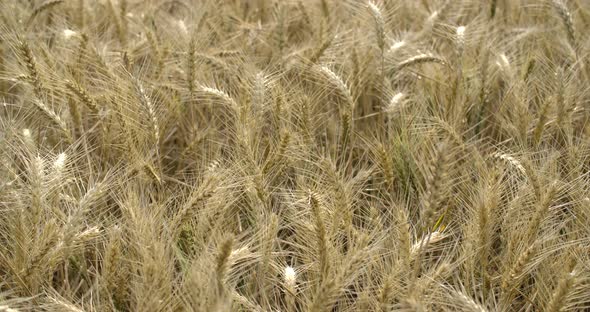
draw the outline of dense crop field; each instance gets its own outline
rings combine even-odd
[[[590,307],[590,36],[590,2],[578,0],[150,0],[0,0],[0,311],[268,311],[588,311]]]

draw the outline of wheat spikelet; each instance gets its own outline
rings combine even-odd
[[[577,267],[579,261],[576,254],[574,254],[569,256],[569,262],[566,266],[564,271],[560,277],[559,280],[552,293],[552,295],[546,307],[546,311],[555,312],[563,311],[566,307],[567,301],[574,287],[578,282],[579,271]]]
[[[277,233],[279,229],[278,218],[275,214],[270,216],[267,227],[264,231],[263,239],[261,243],[263,248],[262,270],[261,274],[263,281],[266,279],[266,275],[270,270],[270,266],[273,259],[273,251]],[[263,191],[259,191],[259,197],[261,200],[266,199],[266,196],[260,194]],[[266,288],[263,284],[262,288]]]
[[[108,248],[106,254],[106,258],[104,262],[104,269],[105,273],[106,283],[105,287],[115,295],[116,293],[117,272],[118,264],[120,260],[120,248],[121,232],[120,227],[116,226],[111,229],[110,240],[108,244]]]
[[[225,292],[224,288],[225,280],[227,277],[228,271],[229,269],[230,257],[232,253],[232,247],[234,243],[233,237],[232,239],[231,237],[224,240],[219,247],[217,256],[216,257],[216,269],[215,269],[218,291],[219,296],[222,296]]]
[[[187,223],[194,213],[195,206],[202,202],[206,201],[208,199],[213,196],[214,190],[211,186],[214,185],[212,181],[205,181],[202,186],[193,193],[182,207],[175,217],[173,224],[175,225],[174,228],[178,230],[181,229],[184,224]]]
[[[512,156],[504,153],[497,153],[493,154],[493,157],[503,160],[507,162],[519,170],[522,174],[526,174],[526,170],[527,171],[523,165],[519,160]]]
[[[555,312],[563,311],[568,297],[568,294],[574,285],[576,281],[576,272],[570,272],[565,276],[561,278],[554,291],[546,309],[546,311]]]
[[[41,249],[36,252],[29,260],[22,274],[21,280],[26,283],[31,287],[37,287],[36,283],[37,283],[36,279],[41,271],[41,267],[43,262],[46,258],[52,251],[55,247],[54,243],[51,240],[40,247]]]
[[[478,96],[479,104],[479,110],[477,114],[475,133],[479,135],[481,132],[482,124],[484,120],[484,115],[486,108],[488,100],[488,95],[489,93],[487,83],[488,85],[488,80],[489,58],[490,54],[488,50],[483,52],[483,55],[480,68],[480,79],[479,98]]]
[[[18,45],[19,50],[24,58],[24,62],[27,69],[28,73],[27,79],[30,80],[34,88],[35,92],[37,96],[41,96],[44,88],[41,82],[41,79],[36,61],[34,56],[29,45],[25,40],[21,40]]]
[[[318,253],[319,265],[320,283],[323,283],[327,280],[330,268],[330,265],[328,253],[329,252],[328,247],[327,235],[322,216],[320,203],[317,194],[310,191],[308,197],[308,203],[314,218],[314,222],[317,242],[317,251]]]
[[[374,20],[374,24],[377,41],[377,45],[382,52],[384,52],[385,44],[385,24],[383,16],[380,9],[374,2],[369,0],[367,3],[367,7]]]
[[[121,20],[126,17],[118,15],[117,13],[112,2],[112,0],[107,0],[107,7],[112,17],[115,27],[116,32],[119,42],[122,46],[125,46],[127,40],[124,24],[125,23]]]
[[[396,218],[397,230],[396,236],[399,246],[399,259],[403,269],[409,269],[412,258],[412,249],[413,245],[411,241],[411,228],[408,220],[408,216],[405,209],[398,207],[395,218]]]
[[[195,58],[203,62],[214,70],[222,72],[230,73],[233,71],[229,65],[224,60],[217,57],[201,53],[195,52]],[[230,53],[221,51],[217,53],[220,57],[227,57],[233,55]]]
[[[422,250],[425,250],[434,244],[441,241],[445,239],[446,235],[443,234],[438,231],[434,231],[434,232],[428,234],[423,237],[418,241],[413,244],[410,248],[410,254],[412,258],[416,257]]]
[[[480,265],[484,281],[484,287],[488,287],[489,279],[488,281],[487,272],[490,255],[493,254],[491,250],[492,246],[492,242],[494,221],[494,209],[497,209],[500,200],[500,196],[497,191],[497,179],[494,175],[485,182],[485,188],[482,192],[481,197],[481,202],[478,203],[479,207],[477,213],[478,233],[477,237],[479,249],[479,265]]]
[[[263,72],[260,72],[256,74],[254,82],[252,100],[252,108],[255,114],[258,112],[262,112],[265,106],[266,92],[268,82],[267,78]]]
[[[27,26],[30,26],[36,17],[43,12],[48,10],[64,2],[64,0],[47,0],[33,10],[32,14],[29,17],[26,23]]]
[[[162,72],[164,67],[164,63],[163,54],[160,48],[159,42],[157,37],[156,37],[152,31],[148,30],[145,33],[145,35],[149,44],[151,49],[152,49],[153,53],[152,53],[155,59],[156,66],[154,74],[156,78],[160,76]]]
[[[72,38],[73,37],[77,36],[78,34],[77,32],[70,29],[64,29],[62,35],[65,40],[68,40]]]
[[[321,285],[316,293],[315,297],[310,305],[309,310],[311,312],[324,312],[329,310],[329,308],[333,303],[333,297],[336,290],[337,284],[335,280],[332,278],[327,280],[323,283]]]
[[[75,305],[69,302],[68,302],[61,298],[51,297],[49,297],[49,300],[56,308],[59,307],[58,309],[62,311],[75,312],[84,312],[84,310],[79,308]]]
[[[31,153],[32,156],[37,149],[37,147],[35,142],[32,136],[31,131],[30,129],[26,128],[22,130],[23,139],[26,146]]]
[[[189,44],[189,48],[187,54],[187,67],[186,78],[189,92],[191,96],[195,91],[196,86],[195,85],[195,65],[196,57],[195,59],[196,51],[196,44],[194,38],[192,38]]]
[[[504,293],[509,295],[513,293],[513,291],[519,287],[522,279],[522,275],[525,268],[530,262],[537,249],[536,245],[531,245],[526,248],[518,258],[516,262],[511,266],[502,280],[501,288]]]
[[[78,203],[79,210],[78,211],[82,213],[86,211],[90,206],[100,199],[104,195],[108,188],[108,184],[107,180],[102,180],[104,181],[99,181],[89,187],[84,194],[84,195],[79,198]]]
[[[527,231],[526,236],[532,243],[537,236],[539,230],[542,222],[544,218],[547,214],[557,192],[557,186],[554,181],[548,188],[540,199],[539,205],[533,215]]]
[[[393,161],[384,146],[380,145],[376,149],[377,156],[379,160],[379,163],[385,177],[386,182],[388,186],[393,185],[395,177],[394,176]]]
[[[61,130],[64,135],[68,138],[70,137],[70,133],[68,128],[64,120],[58,115],[42,101],[36,98],[33,102],[38,110],[50,121],[57,127]]]
[[[61,183],[63,177],[67,159],[67,154],[63,152],[59,154],[58,154],[55,159],[53,163],[52,169],[52,173],[53,175],[51,180],[56,181],[56,183]]]
[[[447,66],[447,62],[441,58],[437,56],[430,54],[423,53],[409,58],[397,64],[395,68],[395,71],[399,71],[405,68],[412,66],[428,63],[434,63],[443,65]]]
[[[457,52],[456,53],[459,58],[461,58],[463,54],[465,47],[465,38],[466,26],[458,26],[456,30],[455,41],[456,39],[456,48]]]
[[[572,16],[565,3],[561,0],[551,0],[551,4],[559,16],[565,28],[567,36],[568,42],[574,50],[576,47],[576,42]]]
[[[223,91],[215,88],[204,86],[200,86],[200,91],[204,93],[218,98],[222,100],[228,105],[232,108],[236,109],[240,106],[235,102],[233,98]]]
[[[386,279],[381,287],[381,288],[378,300],[381,311],[389,311],[390,306],[390,302],[392,295],[393,290],[392,287],[390,280],[386,278]]]
[[[538,145],[541,141],[541,140],[548,118],[549,105],[550,101],[546,101],[543,105],[541,110],[539,116],[537,123],[533,132],[533,142]]]
[[[81,102],[85,104],[93,113],[98,113],[98,109],[97,105],[95,101],[82,86],[71,81],[67,80],[66,81],[65,83],[67,88],[77,96]]]
[[[537,173],[534,169],[532,165],[529,161],[524,160],[520,162],[529,181],[533,189],[536,198],[540,200],[542,198],[541,187],[541,182]]]
[[[514,76],[513,69],[511,62],[507,55],[504,53],[500,53],[498,56],[498,61],[497,59],[496,64],[506,76],[510,79]]]
[[[142,84],[138,79],[134,79],[134,83],[137,94],[138,92],[140,102],[147,112],[150,120],[151,124],[153,130],[152,135],[155,141],[155,145],[156,147],[160,146],[160,128],[158,119],[156,109],[152,101],[145,90]]]
[[[446,177],[448,168],[448,164],[447,160],[449,156],[448,153],[447,143],[443,142],[437,148],[435,161],[432,165],[432,170],[431,174],[428,178],[427,191],[423,205],[423,213],[422,220],[424,229],[434,225],[435,212],[437,212],[445,198],[446,194]]]
[[[400,105],[403,101],[405,95],[403,92],[399,92],[395,94],[391,97],[391,98],[383,110],[390,115],[396,112],[400,109]]]
[[[387,54],[393,54],[407,45],[407,42],[404,40],[399,40],[401,41],[396,41],[392,44],[391,45],[387,51]]]
[[[354,107],[354,101],[351,93],[348,87],[342,78],[341,78],[333,71],[329,67],[325,66],[319,66],[318,69],[337,89],[340,93],[340,95],[344,97],[347,103],[349,108]]]
[[[290,266],[286,266],[284,270],[284,285],[286,292],[285,291],[286,305],[287,310],[293,310],[295,307],[295,301],[297,289],[297,274],[294,268]]]
[[[480,312],[487,312],[488,310],[481,304],[477,302],[472,298],[466,295],[464,292],[460,291],[454,291],[455,295],[455,296],[469,311]]]
[[[42,209],[43,196],[44,192],[43,189],[45,177],[45,161],[39,155],[29,161],[29,169],[31,189],[31,204],[30,208],[31,218],[31,223],[33,227],[36,227],[41,219]]]

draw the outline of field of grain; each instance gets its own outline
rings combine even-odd
[[[308,312],[371,311],[588,311],[590,307],[590,39],[590,2],[580,0],[0,0],[0,312],[43,311],[211,311]]]

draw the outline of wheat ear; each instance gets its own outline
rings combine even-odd
[[[569,10],[563,0],[551,0],[552,6],[559,16],[565,28],[568,41],[572,48],[575,49],[576,47],[576,43],[574,27],[572,16]]]
[[[329,272],[330,266],[328,252],[328,248],[327,235],[323,220],[322,218],[320,202],[318,198],[318,195],[310,191],[308,197],[308,203],[311,209],[314,219],[315,228],[317,243],[317,248],[319,263],[320,283],[323,283],[326,279]]]
[[[33,10],[32,14],[31,14],[26,23],[27,27],[28,25],[29,27],[34,20],[39,14],[56,6],[64,2],[64,0],[48,0],[43,3]]]

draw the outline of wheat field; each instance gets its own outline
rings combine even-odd
[[[590,46],[590,2],[578,0],[0,0],[0,312],[41,311],[255,311],[266,312],[311,311],[590,311]]]

